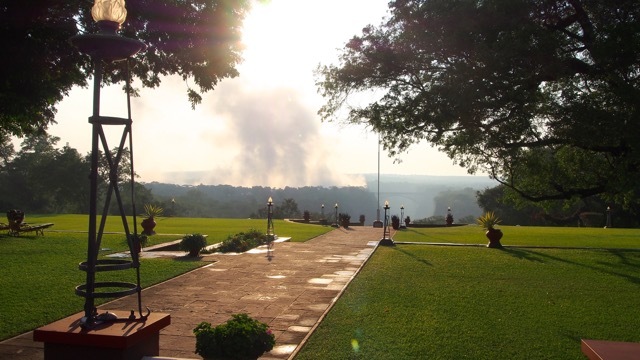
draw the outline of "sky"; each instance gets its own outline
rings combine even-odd
[[[324,101],[317,92],[313,72],[318,64],[336,63],[339,52],[346,42],[368,24],[379,25],[387,14],[387,0],[272,0],[255,3],[243,26],[244,60],[238,67],[241,76],[233,79],[224,79],[214,90],[204,94],[202,103],[192,110],[186,95],[187,84],[177,77],[165,77],[157,89],[141,88],[140,97],[132,98],[134,167],[142,182],[154,181],[194,185],[200,184],[213,185],[291,187],[310,186],[364,186],[363,174],[378,173],[378,136],[364,127],[322,122],[317,114]],[[61,138],[59,146],[67,144],[85,154],[91,149],[91,127],[87,120],[92,110],[92,89],[74,88],[58,107],[57,124],[50,127],[50,134]],[[426,142],[411,146],[409,152],[401,155],[402,163],[396,163],[381,149],[380,172],[384,174],[417,175],[467,175],[466,171]],[[126,117],[126,99],[120,85],[102,90],[101,115]],[[116,147],[122,132],[121,127],[108,130],[109,148]]]

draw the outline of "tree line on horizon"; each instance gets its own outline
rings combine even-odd
[[[135,182],[136,211],[141,212],[144,204],[153,204],[163,207],[165,216],[235,218],[265,218],[268,198],[273,198],[274,218],[302,218],[304,212],[308,212],[312,219],[334,219],[338,203],[338,212],[350,214],[353,220],[365,215],[365,224],[371,224],[376,217],[377,200],[375,194],[366,187],[328,187],[314,186],[275,188],[259,186],[241,187],[226,185],[182,185],[153,182],[143,183]],[[24,137],[20,150],[16,151],[9,137],[0,138],[0,210],[19,209],[32,214],[88,213],[90,154],[83,155],[68,145],[57,148],[58,138],[43,134]],[[577,203],[557,201],[554,206],[524,200],[509,194],[508,189],[502,185],[478,191],[468,187],[460,189],[443,189],[434,194],[435,213],[412,217],[414,222],[442,223],[448,207],[454,206],[452,210],[457,222],[471,222],[482,211],[494,211],[502,218],[505,225],[538,225],[577,226],[580,222],[580,214],[591,212],[603,214],[608,203],[605,199],[595,196]],[[130,164],[128,156],[124,156],[118,176],[120,192],[126,209],[132,209],[130,181]],[[612,210],[617,226],[638,227],[637,214],[615,206]],[[102,165],[99,169],[99,204],[103,203],[108,183],[105,160],[102,155]],[[113,200],[110,210],[114,215],[118,211]],[[389,215],[400,215],[397,205]]]

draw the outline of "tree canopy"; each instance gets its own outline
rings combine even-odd
[[[74,86],[87,86],[87,79],[93,70],[89,55],[82,54],[68,42],[69,38],[77,34],[98,32],[90,13],[92,2],[81,0],[55,1],[36,0],[32,1],[6,0],[0,6],[0,46],[5,54],[0,61],[0,129],[9,134],[21,136],[43,130],[54,121],[56,106]],[[138,0],[126,2],[128,16],[120,34],[146,42],[148,49],[131,60],[131,73],[146,87],[158,87],[162,76],[175,74],[194,83],[187,86],[188,97],[193,106],[201,101],[201,93],[212,90],[221,79],[238,76],[236,66],[241,60],[240,33],[243,19],[250,6],[250,0]],[[124,62],[110,64],[105,73],[105,85],[125,79]]]
[[[397,0],[390,2],[389,16],[378,26],[367,26],[342,49],[339,64],[319,66],[316,73],[318,87],[326,102],[319,112],[323,120],[365,124],[382,135],[384,146],[396,157],[422,139],[430,142],[471,173],[483,171],[531,201],[584,198],[597,194],[622,203],[638,203],[640,192],[637,180],[640,173],[640,3],[636,0],[605,1],[597,0]]]

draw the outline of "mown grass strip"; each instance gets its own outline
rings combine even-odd
[[[75,295],[74,287],[86,282],[86,274],[78,269],[78,264],[87,259],[87,236],[86,231],[88,219],[86,215],[56,215],[52,216],[29,216],[27,221],[31,223],[54,222],[53,230],[61,230],[65,232],[45,231],[44,237],[26,233],[17,238],[0,233],[0,261],[1,266],[0,287],[0,340],[17,335],[82,310],[85,299]],[[266,220],[165,218],[158,226],[159,234],[150,237],[150,245],[178,239],[181,236],[160,234],[184,234],[197,232],[210,235],[208,240],[209,244],[220,242],[230,235],[253,228],[266,230]],[[166,280],[201,266],[205,262],[168,259],[141,259],[141,280],[143,288]],[[332,228],[275,221],[276,233],[282,236],[291,236],[293,241],[304,241],[330,230]],[[102,255],[128,250],[124,234],[105,234],[100,245]],[[98,273],[99,281],[115,280],[136,283],[135,270]],[[122,226],[119,218],[109,216],[106,231],[121,232]]]
[[[580,338],[587,338],[622,341],[640,341],[640,296],[640,250],[517,249],[497,250],[478,247],[442,247],[411,245],[399,245],[392,248],[379,248],[315,332],[296,359],[528,359],[584,359],[580,349]]]

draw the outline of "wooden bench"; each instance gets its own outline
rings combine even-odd
[[[48,228],[54,225],[53,223],[36,224],[32,224],[23,223],[25,216],[24,212],[20,210],[16,209],[11,210],[7,211],[7,217],[9,224],[0,224],[0,230],[8,230],[8,234],[12,236],[18,236],[22,233],[27,232],[34,232],[38,235],[44,235],[44,229]]]
[[[54,225],[53,223],[45,223],[43,224],[36,224],[32,225],[26,224],[20,224],[17,226],[9,226],[9,230],[8,234],[12,236],[18,236],[22,233],[30,232],[34,232],[38,235],[44,236],[44,230]]]

